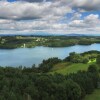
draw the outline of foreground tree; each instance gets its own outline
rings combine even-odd
[[[100,55],[98,55],[97,58],[96,62],[99,66],[100,64]]]
[[[65,82],[66,92],[67,96],[67,100],[79,100],[81,97],[81,89],[79,85],[75,82],[72,80],[68,80]]]

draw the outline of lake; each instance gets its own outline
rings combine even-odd
[[[63,59],[68,56],[70,52],[75,52],[80,53],[92,50],[96,50],[100,51],[100,44],[94,44],[90,45],[78,45],[67,47],[60,47],[56,48],[48,47],[44,47],[40,46],[32,48],[25,48],[9,49],[0,49],[0,66],[12,66],[17,67],[21,65],[23,66],[30,67],[34,64],[38,65],[39,64],[41,63],[43,59],[47,59],[53,57],[57,57],[61,59]]]

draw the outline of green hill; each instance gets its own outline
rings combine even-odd
[[[66,63],[60,63],[54,66],[50,73],[56,73],[54,72],[59,73],[66,75],[64,74],[75,73],[80,70],[87,70],[88,66],[92,63],[85,64],[81,63],[74,63],[72,64],[68,62],[64,62]]]

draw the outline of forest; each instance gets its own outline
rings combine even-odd
[[[83,100],[83,99],[87,94],[91,94],[96,88],[100,88],[100,52],[96,51],[91,51],[80,54],[72,53],[71,54],[71,55],[63,60],[63,61],[57,58],[50,58],[47,60],[43,60],[43,61],[39,66],[37,69],[34,64],[32,67],[31,68],[25,67],[20,66],[16,68],[14,67],[0,67],[0,100]],[[68,62],[72,63],[79,63],[79,62],[68,59],[73,56],[74,60],[75,60],[76,55],[80,55],[83,59],[87,54],[90,58],[88,59],[90,60],[95,58],[96,60],[96,62],[90,65],[86,71],[79,71],[76,73],[72,73],[64,75],[59,73],[55,73],[53,74],[47,73],[52,69],[53,65],[54,65],[58,63],[70,61]],[[89,55],[93,54],[91,55],[94,55],[90,57]],[[82,60],[77,60],[80,61]],[[80,62],[83,63],[85,62]]]
[[[26,36],[28,37],[22,36],[1,36],[0,39],[0,48],[3,49],[7,49],[22,48],[31,48],[36,46],[40,46],[53,47],[66,47],[68,46],[79,45],[77,44],[82,45],[89,45],[95,43],[100,43],[100,37],[98,36],[99,37],[95,36],[96,37],[90,36],[70,36],[72,37],[68,36]]]

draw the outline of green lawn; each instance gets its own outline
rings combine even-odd
[[[94,91],[93,94],[88,95],[85,97],[86,98],[82,100],[100,100],[100,89],[98,89]]]
[[[89,63],[95,63],[96,61],[96,57],[95,59],[89,60],[88,64]]]
[[[50,73],[56,73],[54,72],[64,74],[75,73],[80,70],[87,70],[87,69],[90,64],[91,63],[85,64],[81,63],[77,63],[71,64],[67,62],[68,63],[60,63],[54,66],[54,67]]]

